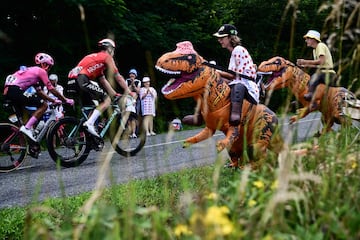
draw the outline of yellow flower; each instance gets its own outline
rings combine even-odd
[[[354,161],[351,165],[351,168],[354,169],[357,167],[357,163],[355,162]]]
[[[269,235],[267,235],[261,240],[273,240],[273,237],[272,236],[268,234]]]
[[[211,200],[215,200],[219,198],[218,197],[217,193],[211,192],[213,193],[211,193],[207,195],[207,199]]]
[[[253,185],[259,189],[264,188],[264,183],[263,182],[259,180],[260,181],[257,181],[253,182]]]
[[[233,224],[229,219],[227,215],[230,211],[226,206],[219,207],[217,206],[211,206],[207,211],[204,221],[205,225],[209,226],[210,227],[215,227],[217,236],[218,235],[228,235],[232,232],[234,228]]]
[[[251,207],[255,206],[257,203],[255,200],[252,199],[248,201],[248,206]]]
[[[271,188],[273,190],[278,188],[278,180],[276,180],[272,183]]]
[[[187,235],[191,235],[192,233],[192,232],[188,227],[187,225],[179,224],[179,226],[178,224],[174,230],[174,232],[176,236]]]

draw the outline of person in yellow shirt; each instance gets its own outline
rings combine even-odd
[[[313,48],[313,60],[297,59],[296,64],[301,67],[315,68],[316,69],[315,73],[311,76],[308,93],[303,96],[308,101],[312,101],[313,105],[315,105],[311,107],[315,109],[317,100],[319,100],[315,94],[317,86],[322,83],[331,86],[336,86],[336,73],[333,68],[334,67],[333,60],[331,53],[327,45],[322,42],[321,41],[319,32],[314,30],[310,30],[303,36],[308,47]]]

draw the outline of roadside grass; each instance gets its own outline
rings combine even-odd
[[[0,210],[0,239],[268,239],[360,239],[360,155],[358,142],[348,148],[347,143],[356,134],[353,128],[331,133],[307,142],[309,153],[303,156],[296,156],[291,152],[296,146],[284,150],[277,158],[271,155],[258,170],[253,171],[246,167],[242,171],[223,168],[223,159],[217,159],[214,165],[184,170],[148,179],[132,181],[126,184],[114,185],[105,189],[100,187],[91,192],[76,196],[50,199],[24,207],[9,208]],[[314,144],[320,145],[317,151],[311,150]]]

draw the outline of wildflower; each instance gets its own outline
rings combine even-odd
[[[230,211],[226,206],[219,207],[217,206],[211,206],[207,211],[204,221],[205,225],[210,226],[208,227],[215,226],[217,231],[216,230],[217,235],[228,235],[232,232],[234,228],[233,224],[229,219],[227,215]]]
[[[211,192],[211,193],[207,195],[207,199],[211,200],[215,200],[219,198],[218,197],[217,193]]]
[[[248,206],[251,207],[255,206],[257,203],[255,200],[252,199],[248,201]]]
[[[276,180],[272,183],[271,188],[273,190],[278,188],[278,180]]]
[[[253,182],[253,185],[259,189],[264,188],[264,183],[263,182],[259,180],[260,181],[257,181]]]
[[[273,237],[271,235],[267,234],[262,240],[273,240]]]
[[[354,161],[351,165],[351,168],[354,169],[357,167],[357,163],[355,162]]]
[[[174,230],[175,235],[179,237],[179,236],[184,235],[191,235],[192,233],[192,231],[187,227],[189,226],[182,224],[180,224],[176,226]]]

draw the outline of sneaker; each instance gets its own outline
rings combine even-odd
[[[157,134],[154,132],[149,133],[152,135],[150,136],[155,136]]]
[[[30,138],[32,141],[36,142],[36,139],[33,135],[33,131],[31,129],[27,129],[24,125],[22,127],[21,125],[20,131]]]
[[[146,136],[151,136],[151,133],[147,133]]]
[[[130,137],[131,138],[137,138],[137,136],[134,132]]]
[[[89,133],[95,136],[100,138],[100,137],[95,128],[95,126],[90,124],[86,122],[85,121],[83,125]]]

